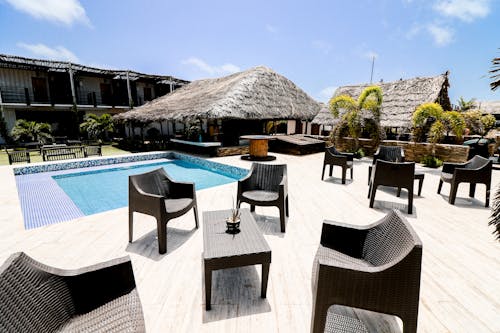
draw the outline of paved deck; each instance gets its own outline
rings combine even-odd
[[[288,163],[290,212],[286,234],[280,233],[277,207],[257,207],[256,220],[273,252],[266,300],[260,298],[260,270],[257,266],[220,271],[213,277],[212,311],[205,311],[202,283],[202,228],[195,230],[192,212],[169,223],[167,255],[158,255],[155,220],[143,215],[136,215],[134,243],[128,244],[127,208],[123,208],[31,230],[24,230],[14,176],[9,166],[0,167],[0,263],[13,252],[22,251],[47,264],[63,268],[75,268],[130,254],[145,315],[147,331],[155,332],[309,332],[311,311],[311,270],[313,257],[317,248],[323,219],[331,219],[357,224],[368,224],[380,218],[391,208],[400,208],[405,214],[407,200],[404,190],[400,198],[395,197],[395,189],[378,190],[374,210],[368,207],[367,171],[370,160],[354,161],[354,181],[341,186],[341,168],[334,169],[334,177],[320,181],[323,153],[305,156],[277,155],[275,163]],[[468,199],[468,186],[460,186],[455,207],[447,203],[449,184],[443,185],[442,195],[437,194],[439,170],[424,169],[426,174],[421,197],[415,196],[413,214],[407,217],[421,238],[424,248],[419,321],[419,332],[500,332],[500,243],[495,241],[487,222],[490,210],[484,207],[484,186],[477,186],[476,199]],[[227,209],[236,195],[236,183],[197,192],[201,219],[201,211]],[[220,162],[249,168],[250,163],[235,156],[213,159]],[[500,182],[500,171],[493,171],[493,187]],[[397,322],[388,320],[386,326],[397,326]],[[373,331],[383,331],[382,327],[372,326]]]

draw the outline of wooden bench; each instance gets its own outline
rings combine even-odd
[[[64,146],[66,147],[42,148],[42,155],[43,161],[51,161],[64,159],[81,158],[86,157],[85,152],[83,146]]]
[[[14,163],[22,163],[27,162],[25,163],[30,163],[30,156],[29,151],[25,150],[21,151],[17,151],[7,152],[8,156],[9,164],[11,165]]]

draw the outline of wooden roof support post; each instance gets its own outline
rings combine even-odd
[[[129,105],[130,109],[134,108],[133,107],[133,102],[131,93],[131,89],[129,75],[129,70],[127,70],[126,73],[127,89]]]
[[[74,106],[76,107],[77,104],[75,87],[74,82],[73,72],[72,65],[71,63],[67,63],[69,64],[68,71],[70,80],[70,84],[72,97],[72,101]]]

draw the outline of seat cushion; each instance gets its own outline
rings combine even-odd
[[[352,168],[353,166],[353,162],[351,161],[347,161],[346,164],[348,168]]]
[[[120,297],[88,313],[74,317],[56,331],[60,332],[145,332],[144,320],[140,301],[136,288],[128,294]]]
[[[451,182],[453,178],[453,174],[442,172],[441,175],[441,179],[445,182],[451,183],[449,182]]]
[[[261,190],[253,190],[251,191],[246,191],[242,193],[243,197],[252,201],[256,201],[265,202],[275,201],[279,198],[279,194],[276,192],[267,191]]]
[[[180,198],[176,199],[165,199],[165,205],[167,213],[174,213],[182,210],[191,205],[193,201],[193,199],[187,198]]]

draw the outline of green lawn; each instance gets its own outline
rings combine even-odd
[[[130,152],[128,151],[122,150],[110,145],[103,145],[102,148],[102,155],[104,156],[121,155],[126,154],[130,154]],[[30,155],[31,163],[42,162],[42,158],[39,152],[31,152]],[[5,151],[6,150],[1,150],[0,153],[0,165],[8,165],[8,157]]]

